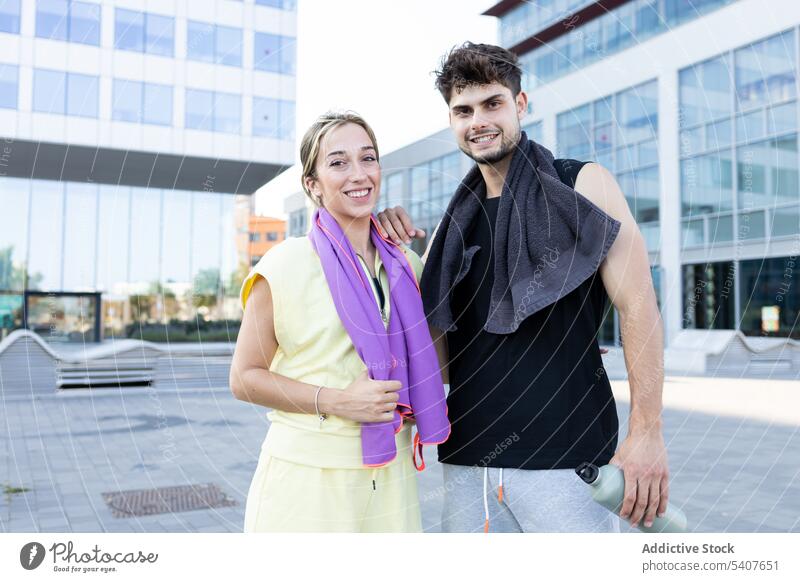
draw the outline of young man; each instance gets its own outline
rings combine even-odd
[[[445,57],[435,83],[449,106],[449,122],[461,150],[477,163],[460,184],[430,241],[421,283],[425,307],[450,389],[447,402],[453,434],[438,450],[444,470],[445,494],[442,524],[445,531],[561,531],[619,531],[619,520],[594,502],[573,470],[583,461],[621,466],[625,476],[625,495],[620,517],[648,525],[667,508],[668,466],[661,425],[663,370],[662,325],[656,302],[645,243],[614,177],[601,164],[554,159],[548,149],[528,139],[519,127],[529,107],[516,55],[498,46],[466,43]],[[607,296],[619,313],[631,398],[628,434],[617,449],[618,417],[597,341]],[[399,206],[378,215],[386,235],[400,243],[425,235]]]

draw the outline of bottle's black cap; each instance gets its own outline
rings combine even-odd
[[[592,484],[597,478],[599,474],[599,468],[595,465],[591,463],[587,462],[582,462],[575,470],[576,474],[587,484]]]

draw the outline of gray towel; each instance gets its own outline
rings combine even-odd
[[[598,270],[618,233],[621,224],[559,179],[551,152],[522,133],[513,156],[501,197],[494,233],[494,279],[485,331],[497,334],[514,333],[524,319],[551,304],[572,291]],[[479,214],[487,190],[479,169],[476,164],[461,182],[449,204],[430,249],[421,280],[422,298],[429,324],[449,332],[456,329],[451,304],[452,291],[468,272],[478,245],[464,249],[464,234]]]

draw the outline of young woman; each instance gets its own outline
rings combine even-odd
[[[231,367],[231,388],[236,398],[273,409],[266,415],[271,421],[247,497],[244,531],[420,532],[421,526],[415,471],[417,448],[446,440],[450,431],[439,364],[424,315],[418,284],[423,265],[416,254],[381,237],[372,211],[379,197],[380,173],[378,146],[370,126],[354,113],[329,113],[316,120],[301,142],[302,185],[317,207],[308,236],[284,240],[266,253],[243,282],[241,297],[244,313]],[[410,420],[418,426],[412,446]]]

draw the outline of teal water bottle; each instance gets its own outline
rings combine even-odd
[[[575,472],[581,479],[591,487],[592,498],[598,503],[618,516],[622,507],[624,495],[624,476],[622,470],[615,465],[610,464],[600,467],[590,463],[584,462],[576,468]],[[685,533],[687,528],[687,518],[681,510],[670,505],[669,504],[663,516],[654,518],[652,526],[646,527],[642,519],[637,528],[646,533]]]

